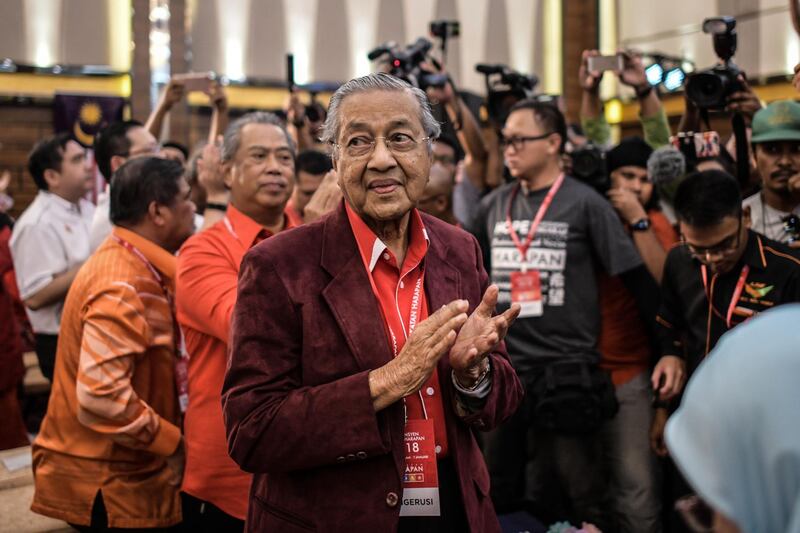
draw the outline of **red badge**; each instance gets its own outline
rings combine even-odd
[[[440,516],[438,484],[438,475],[435,448],[433,419],[410,419],[406,421],[404,445],[405,449],[405,470],[403,484],[403,495],[400,516]]]
[[[535,317],[543,315],[543,305],[541,291],[541,284],[539,271],[534,270],[522,272],[511,272],[511,297],[512,303],[519,303],[521,307],[521,311],[519,317]]]

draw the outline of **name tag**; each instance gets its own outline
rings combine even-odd
[[[531,271],[519,272],[511,272],[511,299],[512,303],[518,303],[521,307],[520,318],[542,316],[543,312],[543,305],[541,291],[540,275],[538,270],[529,270]]]
[[[437,463],[436,459],[433,420],[412,419],[406,422],[404,443],[405,451],[405,468],[400,516],[440,516],[440,510]]]

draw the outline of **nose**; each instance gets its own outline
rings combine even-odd
[[[393,153],[389,150],[384,138],[380,137],[375,139],[375,145],[369,160],[368,165],[368,169],[384,172],[398,165]]]

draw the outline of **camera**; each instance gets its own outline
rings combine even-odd
[[[503,125],[512,106],[519,101],[531,97],[539,81],[537,75],[525,75],[511,69],[507,65],[495,64],[477,64],[476,71],[484,75],[487,91],[487,109],[489,117],[496,125]]]
[[[373,61],[384,57],[389,69],[388,73],[409,83],[425,91],[429,86],[442,87],[449,81],[446,74],[426,72],[420,65],[427,59],[433,43],[426,38],[420,37],[413,43],[403,48],[392,42],[385,43],[377,47],[368,53],[368,60]]]
[[[688,75],[686,90],[687,97],[700,109],[715,110],[723,110],[726,106],[729,95],[744,88],[737,78],[743,72],[732,62],[737,46],[736,20],[729,16],[704,19],[702,28],[704,32],[712,35],[714,49],[722,64]]]
[[[607,170],[605,152],[593,143],[590,142],[572,151],[569,155],[571,162],[571,175],[590,186],[603,195],[610,189],[610,181]]]
[[[460,23],[457,21],[438,20],[430,23],[429,28],[430,35],[435,38],[446,40],[453,37],[459,37],[460,33]]]

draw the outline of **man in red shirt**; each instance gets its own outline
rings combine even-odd
[[[501,531],[489,496],[489,474],[471,429],[490,429],[512,415],[522,398],[522,388],[501,342],[520,309],[515,305],[501,315],[493,316],[498,289],[489,286],[477,241],[467,233],[414,209],[425,188],[432,160],[431,143],[440,132],[423,92],[387,74],[376,74],[346,82],[332,97],[322,139],[333,146],[333,162],[345,200],[331,215],[261,243],[244,257],[232,322],[230,361],[223,388],[223,410],[231,456],[242,468],[255,473],[247,520],[248,531]]]
[[[230,201],[225,218],[189,239],[179,254],[177,278],[177,299],[178,319],[184,333],[189,357],[189,402],[185,417],[186,466],[182,489],[184,522],[193,531],[242,531],[247,510],[251,475],[240,470],[227,453],[220,397],[227,360],[230,321],[236,298],[237,279],[242,258],[253,245],[277,233],[294,227],[300,223],[286,207],[294,187],[295,147],[277,116],[270,113],[257,112],[245,115],[230,125],[224,137],[219,171],[224,173],[224,181],[230,192]]]

